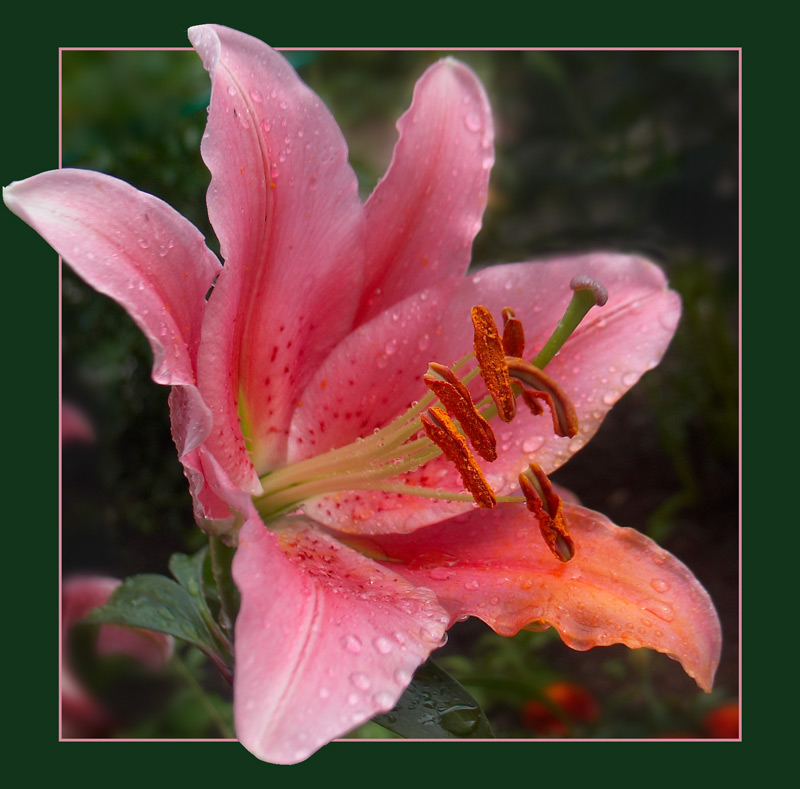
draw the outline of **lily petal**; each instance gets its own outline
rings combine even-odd
[[[710,692],[721,651],[721,624],[708,594],[685,565],[637,530],[617,527],[601,514],[565,502],[564,510],[576,551],[573,560],[562,564],[548,550],[524,505],[507,505],[494,511],[479,510],[418,531],[413,534],[371,537],[370,547],[395,560],[389,566],[415,584],[432,589],[453,620],[466,615],[477,616],[502,635],[510,636],[532,623],[553,625],[567,645],[577,650],[620,643],[632,648],[648,647],[677,660],[702,689]]]
[[[157,383],[174,385],[169,399],[172,434],[192,490],[196,518],[211,531],[226,529],[231,517],[229,509],[206,488],[193,451],[207,439],[212,427],[211,414],[196,386],[196,363],[207,293],[222,268],[200,233],[191,223],[164,202],[116,178],[90,171],[65,169],[41,174],[9,186],[2,192],[7,206],[38,231],[89,285],[117,301],[127,311],[149,339],[154,358],[152,377]]]
[[[148,338],[153,352],[153,379],[160,384],[195,385],[195,361],[206,294],[220,268],[219,262],[207,247],[201,234],[188,220],[158,198],[139,191],[124,181],[91,171],[65,169],[43,173],[10,185],[2,191],[6,205],[40,234],[88,284],[122,305]]]
[[[549,412],[536,417],[521,407],[512,423],[493,424],[498,438],[498,459],[481,465],[488,482],[499,495],[516,490],[518,475],[532,459],[549,474],[561,465],[596,432],[611,407],[645,372],[656,365],[669,344],[680,315],[680,298],[668,289],[662,271],[648,261],[634,256],[602,253],[528,264],[497,265],[465,279],[453,279],[403,301],[357,329],[333,351],[304,392],[291,427],[290,459],[317,455],[329,448],[345,445],[383,425],[427,393],[422,378],[431,360],[448,364],[472,352],[471,306],[481,302],[499,317],[503,306],[512,306],[525,327],[531,358],[554,330],[573,294],[568,284],[574,275],[584,273],[603,283],[610,293],[607,306],[592,310],[547,368],[575,405],[581,432],[573,439],[555,436]],[[303,504],[307,515],[349,533],[406,532],[471,509],[472,505],[370,491],[339,493]],[[463,482],[447,460],[440,457],[403,478],[410,484],[460,491]],[[479,377],[469,386],[476,401],[485,394]]]
[[[299,762],[327,742],[394,706],[415,670],[441,642],[449,618],[428,589],[415,589],[406,580],[341,544],[302,519],[286,521],[277,535],[255,518],[243,525],[233,567],[234,577],[243,598],[236,624],[236,663],[234,705],[237,735],[244,746],[258,757],[278,764]]]
[[[487,202],[489,175],[494,160],[493,125],[489,103],[482,86],[472,70],[449,57],[431,66],[416,83],[411,107],[397,122],[399,137],[390,166],[365,205],[367,262],[364,295],[356,324],[363,323],[402,299],[451,276],[463,276],[470,262],[472,241],[481,227],[481,218]]]
[[[347,161],[347,148],[337,124],[316,95],[303,84],[283,57],[257,39],[218,25],[192,27],[188,34],[213,79],[208,124],[200,149],[212,176],[208,194],[209,216],[219,239],[225,266],[209,302],[199,362],[199,377],[203,394],[214,415],[214,428],[207,445],[240,488],[259,492],[257,476],[280,462],[285,454],[286,426],[299,395],[315,367],[350,328],[359,299],[363,260],[362,231],[363,214],[354,174]]]

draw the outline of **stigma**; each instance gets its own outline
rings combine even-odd
[[[491,463],[498,459],[497,442],[492,424],[496,419],[507,424],[515,419],[520,401],[536,416],[549,412],[555,436],[572,437],[578,433],[577,411],[558,382],[542,369],[577,326],[576,312],[585,315],[591,306],[605,302],[605,288],[585,276],[570,283],[575,293],[565,315],[541,350],[531,361],[525,360],[524,326],[512,307],[502,309],[503,330],[501,334],[489,309],[481,304],[472,308],[473,351],[450,367],[432,360],[420,378],[428,392],[395,420],[354,442],[276,470],[261,478],[264,493],[253,500],[266,524],[282,515],[301,510],[305,501],[342,491],[372,490],[449,501],[469,502],[486,509],[509,503],[525,503],[537,523],[546,546],[560,562],[570,561],[576,549],[570,538],[561,500],[541,468],[532,462],[519,474],[520,495],[498,496],[487,481],[481,463]],[[463,488],[459,490],[426,487],[414,484],[410,475],[440,456],[458,472]]]

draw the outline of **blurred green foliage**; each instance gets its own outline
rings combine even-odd
[[[473,248],[475,265],[519,261],[589,248],[637,250],[660,262],[684,301],[684,318],[664,362],[615,408],[593,443],[556,474],[556,480],[620,524],[647,530],[687,563],[711,592],[723,621],[725,641],[719,693],[735,694],[738,676],[738,144],[738,52],[732,51],[288,52],[301,75],[324,100],[344,130],[363,195],[367,196],[391,159],[395,121],[409,104],[414,82],[431,62],[450,53],[471,65],[485,84],[495,116],[497,158],[484,225]],[[150,348],[128,317],[110,301],[95,294],[65,268],[63,283],[63,395],[86,410],[99,436],[94,446],[67,446],[64,451],[63,518],[63,571],[94,569],[122,576],[137,572],[165,572],[170,553],[202,548],[203,536],[193,525],[189,495],[170,439],[165,390],[150,382]],[[166,200],[199,227],[213,250],[219,249],[204,209],[209,176],[198,153],[209,93],[208,78],[194,52],[66,51],[63,56],[63,165],[102,170]],[[551,678],[569,672],[604,698],[604,717],[587,736],[650,736],[693,721],[719,697],[703,698],[667,659],[614,648],[576,655],[545,633],[503,640],[467,623],[452,630],[448,667],[499,717],[492,721],[498,736],[527,736],[517,717],[523,701]],[[145,731],[151,736],[192,736],[194,718],[173,698],[171,710]],[[490,675],[503,678],[504,687],[485,681]]]

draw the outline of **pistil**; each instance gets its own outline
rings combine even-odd
[[[557,325],[553,333],[532,363],[540,369],[544,368],[553,358],[593,306],[602,306],[607,302],[608,293],[605,287],[595,280],[585,275],[577,275],[571,280],[570,286],[574,292],[570,303],[564,315]]]

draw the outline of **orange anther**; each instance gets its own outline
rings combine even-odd
[[[505,307],[502,312],[504,322],[504,326],[502,343],[504,351],[507,356],[519,357],[523,357],[525,342],[523,325],[521,321],[515,317],[515,312],[511,307]]]
[[[506,358],[496,325],[490,311],[486,307],[478,305],[472,308],[472,319],[474,327],[474,353],[479,365],[482,378],[496,406],[500,419],[505,422],[511,422],[517,409],[506,363]]]
[[[431,361],[428,372],[422,377],[427,387],[433,391],[451,417],[457,420],[475,450],[480,456],[489,461],[494,461],[497,457],[495,436],[489,424],[477,410],[468,389],[455,374],[446,366]]]
[[[519,475],[519,483],[526,500],[527,508],[535,515],[543,538],[550,551],[561,562],[568,562],[575,554],[574,544],[568,533],[566,522],[563,513],[563,504],[543,470],[534,463],[530,463],[529,468]]]
[[[509,376],[521,385],[523,398],[535,416],[543,412],[537,400],[541,400],[547,404],[551,411],[555,433],[563,437],[574,437],[578,431],[578,419],[576,410],[568,397],[554,379],[532,364],[513,357],[505,357]]]
[[[432,407],[420,416],[426,434],[442,451],[447,458],[455,465],[465,486],[480,507],[491,508],[496,505],[496,498],[470,451],[465,439],[459,432],[444,410],[437,407]]]

